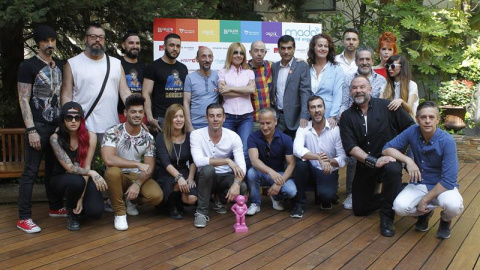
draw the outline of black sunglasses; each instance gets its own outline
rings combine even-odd
[[[78,122],[81,120],[81,115],[72,115],[68,114],[70,115],[66,115],[64,116],[64,120],[65,120],[69,122],[72,122],[74,119],[77,123]]]
[[[234,50],[233,55],[235,55],[239,54],[243,56],[244,54],[244,52],[242,51],[235,51]]]
[[[394,64],[396,63],[388,64],[389,63],[385,64],[385,66],[387,70],[391,67],[393,69],[394,69],[398,66],[401,66],[401,64]]]

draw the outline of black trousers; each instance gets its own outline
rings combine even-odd
[[[366,167],[363,163],[357,162],[356,170],[352,185],[352,189],[353,211],[356,216],[365,216],[380,208],[383,214],[393,219],[395,214],[393,208],[393,202],[401,189],[402,177],[402,165],[398,162],[392,162],[387,164],[381,168],[372,168]],[[376,185],[380,181],[383,185],[381,194],[374,194]]]

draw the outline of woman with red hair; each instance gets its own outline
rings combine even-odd
[[[380,63],[376,66],[373,68],[375,72],[381,75],[386,78],[387,76],[387,71],[385,67],[385,65],[390,56],[397,55],[398,51],[396,43],[396,36],[391,32],[384,32],[380,37],[378,40],[378,44],[377,51],[376,51],[380,58]]]
[[[50,138],[50,142],[57,159],[54,166],[51,182],[52,188],[57,194],[66,198],[67,218],[67,230],[76,231],[80,229],[79,214],[83,212],[83,216],[95,218],[100,218],[104,210],[103,195],[100,193],[108,188],[104,179],[95,171],[90,169],[90,165],[92,161],[96,145],[96,134],[87,130],[82,108],[77,102],[68,102],[62,107],[61,111],[58,130]]]

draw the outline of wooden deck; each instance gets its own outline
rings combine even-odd
[[[113,227],[113,213],[106,213],[100,221],[84,221],[80,232],[67,231],[65,218],[48,218],[48,207],[46,203],[33,204],[34,220],[44,230],[37,234],[27,234],[15,228],[17,216],[16,205],[0,205],[0,269],[58,269],[62,268],[77,269],[199,269],[203,268],[214,269],[286,269],[368,269],[480,269],[480,165],[462,163],[459,176],[465,209],[461,217],[452,222],[452,238],[445,240],[435,238],[440,211],[436,210],[430,223],[431,229],[425,233],[416,232],[413,228],[416,218],[398,216],[395,221],[397,232],[396,237],[388,238],[380,236],[378,212],[366,217],[355,217],[350,210],[344,210],[341,204],[330,210],[322,210],[310,200],[303,219],[293,219],[289,217],[290,204],[286,205],[287,211],[279,212],[272,209],[270,199],[263,197],[262,211],[246,220],[250,231],[245,234],[234,234],[232,228],[235,216],[230,212],[224,215],[212,213],[207,228],[198,229],[193,226],[193,215],[186,216],[183,220],[175,221],[163,214],[159,214],[149,207],[140,207],[141,215],[128,218],[130,229],[124,232],[116,231]],[[344,199],[344,185],[341,185],[339,195]],[[344,183],[344,169],[341,174],[341,183]]]

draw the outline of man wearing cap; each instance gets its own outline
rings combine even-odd
[[[56,46],[56,33],[51,27],[42,25],[35,29],[33,35],[38,48],[38,54],[23,62],[20,66],[18,73],[18,89],[20,106],[27,133],[25,140],[25,166],[24,171],[20,179],[18,203],[19,213],[18,228],[28,233],[40,232],[41,228],[32,221],[31,210],[31,201],[34,181],[38,174],[39,168],[43,155],[45,155],[45,187],[49,204],[49,215],[53,217],[66,217],[66,210],[63,206],[63,200],[54,194],[50,185],[50,178],[55,158],[48,139],[54,132],[57,126],[57,122],[60,112],[60,89],[62,82],[62,62],[53,57]]]
[[[132,94],[142,94],[143,72],[144,74],[145,65],[142,61],[138,59],[141,49],[141,45],[140,38],[137,32],[132,31],[128,31],[122,38],[122,51],[124,54],[124,56],[120,58],[121,64],[124,70],[127,85],[130,90]],[[124,112],[125,106],[122,100],[120,98],[117,108],[120,122],[122,123],[126,122],[126,117],[124,116]],[[146,123],[146,118],[144,118],[144,123]]]
[[[82,53],[74,57],[69,59],[65,65],[61,96],[61,102],[64,104],[69,101],[74,101],[78,103],[84,108],[87,128],[97,134],[97,142],[101,143],[105,131],[112,126],[119,123],[117,108],[119,97],[124,101],[131,93],[127,85],[123,69],[119,59],[105,55],[105,32],[101,25],[93,23],[87,27],[84,39],[86,50]],[[98,99],[97,103],[94,102]]]

